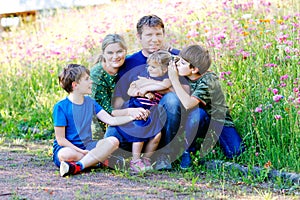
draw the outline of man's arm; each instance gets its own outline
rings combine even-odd
[[[168,79],[164,79],[163,81],[159,81],[146,78],[142,77],[139,77],[139,79],[131,84],[131,88],[129,88],[128,93],[129,95],[136,96],[143,96],[148,92],[155,91],[159,91],[157,92],[168,90],[172,85],[170,80]]]

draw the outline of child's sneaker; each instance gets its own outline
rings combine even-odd
[[[145,166],[145,170],[152,170],[153,168],[151,164],[151,159],[146,157],[143,157],[142,160]]]
[[[131,171],[138,173],[139,172],[144,171],[146,170],[145,165],[142,161],[141,159],[138,159],[134,161],[132,159],[130,162],[130,167]]]
[[[80,166],[78,165],[74,162],[70,162],[62,161],[60,165],[60,176],[63,177],[69,175],[73,175],[79,173],[81,170]]]
[[[191,167],[192,163],[192,160],[189,152],[185,151],[184,152],[182,155],[180,166],[181,169],[185,170]]]

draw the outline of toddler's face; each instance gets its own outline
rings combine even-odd
[[[160,66],[157,62],[153,61],[151,61],[148,63],[148,67],[147,68],[149,73],[151,77],[160,77],[164,75],[167,71],[167,69],[163,70],[161,66],[161,64]]]

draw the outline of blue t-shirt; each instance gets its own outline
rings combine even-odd
[[[84,150],[89,143],[92,142],[92,131],[91,129],[92,117],[98,113],[103,109],[95,100],[88,96],[84,96],[84,103],[80,105],[72,103],[67,97],[54,105],[53,112],[53,116],[54,126],[59,127],[65,127],[65,135],[66,139],[76,146]],[[54,148],[58,145],[56,139],[55,139],[53,144]]]
[[[118,71],[117,83],[115,88],[114,95],[116,97],[122,97],[124,101],[126,101],[130,98],[127,94],[130,84],[134,81],[138,79],[138,76],[143,76],[145,73],[147,64],[147,57],[143,55],[142,50],[139,51],[127,57],[126,57],[124,66],[120,68],[119,73]],[[179,50],[175,49],[173,49],[170,53],[174,55],[178,55],[179,54]]]

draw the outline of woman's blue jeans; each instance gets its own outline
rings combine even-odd
[[[221,123],[210,119],[210,117],[204,109],[200,108],[196,108],[191,111],[188,115],[187,120],[185,126],[185,134],[186,132],[185,139],[185,149],[190,152],[195,152],[196,138],[204,138],[208,136],[207,133],[213,132],[214,136],[212,137],[217,139],[224,153],[227,158],[232,158],[239,155],[244,151],[244,147],[241,136],[238,133],[234,127],[225,126]],[[211,143],[214,144],[216,143]]]

